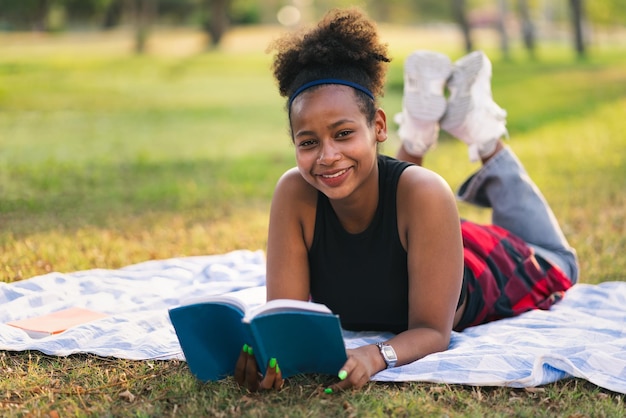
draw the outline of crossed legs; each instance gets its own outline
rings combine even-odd
[[[396,157],[421,165],[425,153],[435,144],[441,128],[468,144],[470,160],[482,162],[482,167],[462,184],[457,193],[459,199],[479,206],[492,208],[492,222],[522,238],[540,256],[560,267],[574,284],[578,279],[578,264],[575,250],[568,243],[551,208],[542,194],[511,149],[502,143],[501,138],[506,135],[506,112],[493,101],[490,87],[491,73],[491,63],[483,52],[475,51],[452,64],[445,55],[429,51],[416,51],[405,61],[405,91],[403,101],[403,111],[395,117],[400,127],[398,133],[403,144]],[[443,94],[446,86],[450,93],[447,100]]]

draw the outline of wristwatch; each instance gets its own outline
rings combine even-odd
[[[396,364],[398,359],[394,349],[391,345],[386,344],[382,342],[379,342],[375,344],[379,349],[382,356],[388,368],[393,368]]]

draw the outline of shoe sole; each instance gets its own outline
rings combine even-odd
[[[453,130],[461,125],[473,108],[473,104],[471,91],[474,84],[481,71],[485,68],[484,59],[482,53],[476,53],[467,57],[466,61],[458,65],[456,65],[448,82],[448,88],[454,91],[454,97],[449,98],[446,111],[441,122],[441,127],[446,130]]]
[[[404,105],[409,115],[419,121],[433,122],[439,120],[445,112],[447,104],[443,92],[443,87],[452,72],[452,64],[449,58],[442,54],[419,51],[411,54],[406,60],[404,64]],[[439,90],[438,83],[442,83]]]

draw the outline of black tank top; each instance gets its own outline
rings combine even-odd
[[[408,328],[408,283],[407,254],[402,246],[398,232],[396,203],[397,185],[401,174],[410,164],[382,155],[378,157],[379,181],[379,202],[374,218],[365,231],[355,234],[348,233],[340,223],[327,197],[320,192],[318,198],[313,242],[308,254],[310,270],[310,286],[312,299],[316,302],[325,304],[335,313],[339,315],[343,328],[351,330],[363,330],[401,332]]]

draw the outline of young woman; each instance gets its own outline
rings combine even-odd
[[[325,304],[340,317],[344,329],[390,331],[397,334],[387,342],[352,349],[333,389],[361,388],[379,370],[406,364],[448,347],[452,331],[537,308],[549,308],[578,278],[575,250],[568,245],[548,205],[515,156],[499,139],[506,133],[505,112],[491,100],[491,64],[484,54],[477,51],[452,64],[445,55],[420,50],[406,59],[403,111],[397,118],[402,146],[396,159],[378,154],[378,145],[387,139],[388,117],[376,103],[383,91],[388,56],[386,46],[380,43],[374,24],[356,9],[331,11],[313,30],[281,38],[272,46],[277,52],[273,66],[281,95],[288,99],[287,108],[297,167],[286,172],[277,184],[271,208],[267,253],[267,298],[309,300]],[[460,187],[459,199],[493,208],[493,225],[485,226],[459,220],[454,193],[439,175],[420,166],[425,153],[436,141],[440,126],[470,145],[470,158],[481,160],[484,166]],[[253,355],[242,352],[235,374],[236,381],[252,390],[282,387],[283,381],[276,363],[271,364],[265,377],[258,375]],[[450,93],[448,100],[443,94],[446,86]]]

